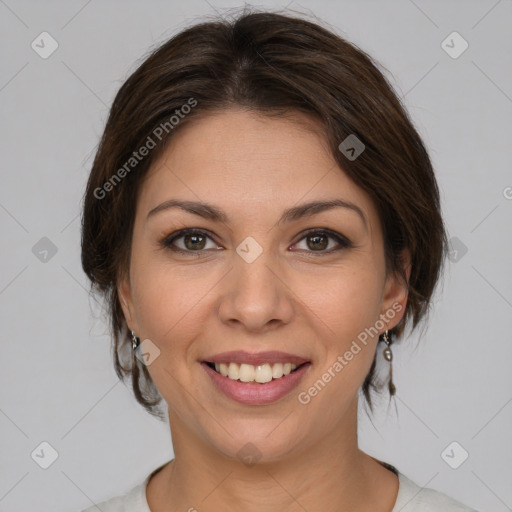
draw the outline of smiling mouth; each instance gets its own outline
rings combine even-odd
[[[290,374],[295,372],[306,365],[310,365],[310,362],[306,362],[299,365],[288,363],[283,364],[281,363],[256,365],[231,363],[217,363],[204,361],[204,363],[219,374],[231,380],[248,383],[258,383],[262,384],[283,378]]]
[[[215,367],[215,363],[211,362],[205,361],[205,365],[206,363],[208,366],[216,371],[218,370]],[[309,364],[309,362],[306,362],[298,366],[296,364],[294,369],[289,372],[292,373],[298,369],[306,364]],[[219,370],[218,373],[220,373]],[[260,366],[262,365],[257,365]]]

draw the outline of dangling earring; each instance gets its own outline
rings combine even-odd
[[[132,342],[132,349],[135,350],[140,344],[140,338],[136,336],[133,330],[131,330]]]
[[[392,362],[393,356],[392,351],[390,347],[392,343],[392,339],[389,330],[387,330],[381,335],[381,339],[378,341],[384,341],[388,345],[384,348],[383,353],[384,358],[389,362],[389,380],[388,389],[391,397],[396,394],[396,389],[393,383],[392,376]]]

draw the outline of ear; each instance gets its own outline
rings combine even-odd
[[[388,274],[383,293],[381,314],[384,314],[391,309],[395,310],[397,314],[393,316],[393,320],[389,324],[388,329],[391,329],[399,323],[405,313],[408,295],[408,284],[411,271],[410,254],[408,250],[404,249],[401,254],[402,267],[406,276],[407,282],[404,282],[403,278],[396,272]]]
[[[135,319],[135,315],[134,310],[130,283],[128,277],[124,277],[118,282],[117,289],[118,297],[122,308],[127,325],[132,330],[136,333],[138,332],[138,326]]]

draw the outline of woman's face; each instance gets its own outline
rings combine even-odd
[[[167,403],[174,443],[180,436],[233,459],[249,441],[266,460],[277,459],[294,450],[306,449],[333,435],[343,435],[352,425],[357,393],[372,364],[379,334],[397,324],[405,311],[406,289],[394,275],[386,275],[382,233],[377,213],[368,195],[348,178],[329,153],[316,124],[316,133],[291,119],[271,118],[241,110],[231,110],[200,118],[177,132],[162,157],[153,165],[142,186],[136,207],[129,279],[120,283],[118,289],[128,325],[145,342],[150,375]],[[300,378],[288,393],[282,390],[294,374],[265,384],[236,382],[207,368],[205,362],[226,351],[244,351],[252,355],[274,350],[297,356],[309,362],[300,371]],[[169,200],[206,203],[226,217],[221,220],[172,207],[151,211]],[[336,200],[349,206],[302,209],[303,204]],[[214,383],[223,381],[237,395],[228,395]],[[202,231],[194,234],[170,236],[185,228]],[[255,369],[262,376],[266,368]]]

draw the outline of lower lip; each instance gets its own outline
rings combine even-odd
[[[203,362],[200,364],[205,370],[219,390],[232,399],[241,403],[252,405],[262,405],[272,403],[282,398],[292,391],[299,383],[311,365],[311,363],[304,364],[295,371],[282,377],[263,384],[254,382],[248,383],[233,380],[220,374]]]

